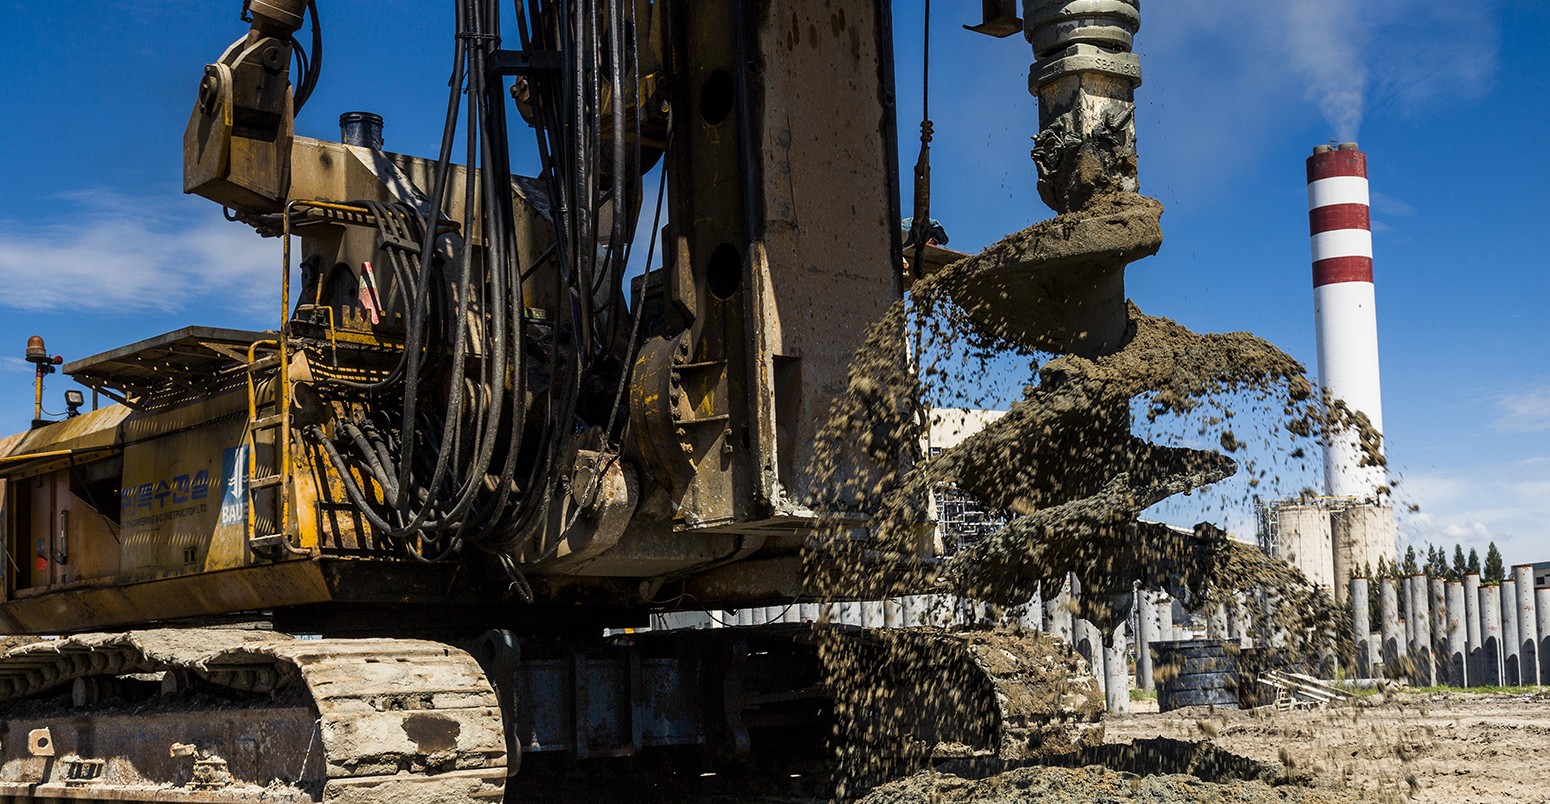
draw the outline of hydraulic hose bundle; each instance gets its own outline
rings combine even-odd
[[[556,237],[551,265],[544,256],[523,265],[517,249],[504,83],[493,69],[501,40],[497,0],[458,0],[455,55],[442,142],[434,173],[429,217],[387,203],[369,205],[379,225],[387,263],[405,303],[405,346],[396,366],[373,383],[322,377],[319,390],[335,398],[337,415],[328,430],[314,425],[305,434],[322,449],[373,530],[423,561],[447,559],[467,544],[496,556],[521,594],[528,591],[512,554],[514,545],[549,522],[546,509],[556,492],[573,432],[604,423],[579,414],[584,386],[599,392],[598,381],[623,384],[634,337],[621,337],[627,318],[621,291],[639,193],[640,144],[626,142],[625,132],[641,130],[639,104],[630,102],[641,82],[633,47],[634,5],[626,0],[518,1],[516,11],[523,49],[559,51],[562,69],[529,77],[534,127]],[[461,118],[466,146],[462,241],[438,225],[452,186],[450,169]],[[558,302],[545,316],[528,315],[523,280]],[[385,244],[419,242],[418,254]],[[606,402],[608,430],[618,418]],[[540,544],[555,545],[555,534],[545,534]],[[622,395],[605,384],[610,402]]]

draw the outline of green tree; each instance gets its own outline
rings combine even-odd
[[[1463,576],[1467,573],[1467,562],[1461,545],[1456,544],[1451,568],[1450,577],[1453,580],[1462,580]]]
[[[1466,573],[1479,575],[1482,571],[1480,559],[1476,548],[1472,547],[1469,551],[1466,567]]]
[[[1494,542],[1489,543],[1482,576],[1482,580],[1486,582],[1499,582],[1506,579],[1506,569],[1499,551]]]
[[[1416,553],[1414,546],[1408,547],[1404,558],[1403,569],[1405,575],[1413,575],[1419,572]]]

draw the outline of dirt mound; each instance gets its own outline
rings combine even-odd
[[[1395,694],[1362,698],[1345,706],[1287,712],[1271,710],[1151,713],[1110,719],[1105,724],[1109,740],[1143,743],[1159,736],[1187,740],[1205,740],[1228,753],[1344,784],[1346,800],[1411,801],[1421,804],[1479,804],[1483,802],[1542,801],[1550,758],[1550,695],[1402,692]]]
[[[1142,776],[1101,767],[1065,768],[1042,766],[1019,768],[984,779],[969,779],[938,772],[926,772],[876,789],[862,801],[866,804],[912,804],[916,802],[953,802],[993,804],[1033,803],[1044,804],[1108,804],[1112,802],[1145,802],[1151,804],[1264,804],[1285,802],[1307,804],[1344,804],[1358,800],[1346,791],[1298,786],[1275,786],[1259,781],[1207,782],[1190,775],[1156,775]]]
[[[1071,755],[1045,757],[1034,764],[978,759],[940,765],[935,769],[878,788],[862,801],[868,804],[902,804],[906,802],[1033,802],[1060,804],[1067,802],[1145,802],[1153,804],[1176,802],[1210,802],[1256,804],[1267,802],[1347,802],[1364,800],[1354,791],[1336,789],[1306,773],[1232,754],[1207,743],[1160,738],[1137,740],[1132,743],[1099,745]]]

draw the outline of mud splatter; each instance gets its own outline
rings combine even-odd
[[[1248,607],[1266,638],[1290,655],[1331,656],[1342,621],[1328,599],[1288,566],[1233,541],[1209,522],[1184,531],[1140,520],[1141,512],[1164,499],[1221,481],[1239,470],[1236,461],[1214,450],[1151,443],[1135,434],[1136,420],[1190,413],[1219,397],[1245,393],[1272,404],[1291,438],[1313,439],[1339,428],[1355,428],[1378,463],[1376,433],[1338,403],[1323,406],[1299,363],[1251,333],[1201,334],[1121,303],[1123,336],[1110,343],[1085,339],[1079,310],[1051,317],[1018,305],[1059,303],[1058,287],[1016,293],[1016,280],[1043,281],[1050,261],[1104,284],[1128,261],[1156,250],[1158,203],[1131,195],[1096,200],[1082,212],[1039,224],[987,250],[993,259],[968,259],[924,280],[873,329],[850,367],[848,383],[816,445],[814,480],[830,525],[811,541],[804,560],[810,586],[829,599],[856,599],[935,591],[1014,606],[1074,575],[1084,588],[1079,615],[1109,632],[1127,616],[1134,585],[1169,590],[1200,611],[1221,603]],[[933,456],[922,448],[930,413],[924,402],[957,385],[973,386],[987,362],[1008,355],[1026,357],[1037,369],[1009,413],[958,445]],[[950,558],[934,556],[926,507],[931,489],[950,483],[1007,515],[1006,527]],[[838,697],[838,741],[865,729],[890,702],[866,689],[855,652],[832,640],[819,646]],[[840,796],[902,770],[878,757],[853,752],[842,759]],[[1217,442],[1230,453],[1243,444],[1225,422],[1229,415],[1211,421],[1223,427]],[[1039,349],[1063,340],[1070,352],[1037,365]],[[934,672],[929,659],[903,657],[923,680]],[[945,684],[937,692],[944,700],[961,701],[965,692]],[[1090,226],[1094,215],[1112,225]]]

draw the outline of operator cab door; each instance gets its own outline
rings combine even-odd
[[[117,575],[121,561],[118,529],[122,459],[117,456],[76,466],[0,480],[0,526],[3,530],[6,556],[3,565],[3,599],[30,596],[51,587],[73,585],[97,579],[110,579]]]

